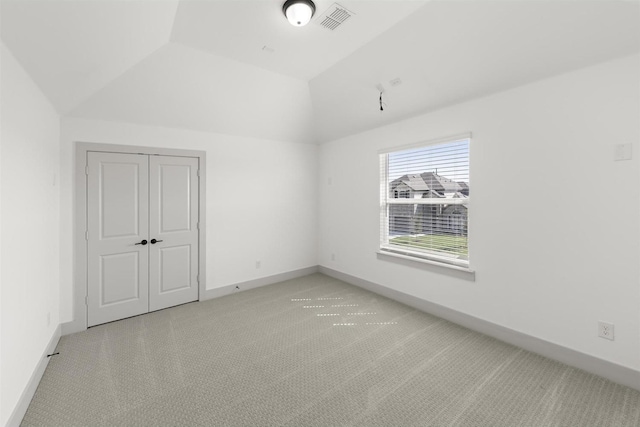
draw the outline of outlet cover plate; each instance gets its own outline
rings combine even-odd
[[[607,322],[599,321],[598,324],[598,336],[609,340],[614,340],[614,324]]]
[[[627,143],[625,144],[619,144],[615,145],[614,150],[614,161],[631,160],[632,158],[632,143]]]

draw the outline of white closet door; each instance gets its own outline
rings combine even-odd
[[[90,152],[88,156],[88,271],[88,327],[99,324],[148,312],[148,276],[149,244],[144,244],[148,238],[149,229],[148,224],[149,212],[148,155]]]
[[[198,159],[185,157],[151,156],[149,185],[150,189],[149,248],[149,310],[153,311],[198,299],[198,193]]]

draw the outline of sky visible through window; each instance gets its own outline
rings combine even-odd
[[[469,138],[457,141],[431,145],[423,147],[391,153],[388,156],[388,168],[389,166],[388,178],[390,182],[404,175],[411,174],[420,174],[424,172],[433,172],[439,175],[457,182],[464,182],[469,183]]]

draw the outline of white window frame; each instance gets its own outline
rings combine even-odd
[[[467,239],[468,251],[466,259],[462,259],[426,251],[418,250],[404,246],[394,245],[389,242],[389,207],[393,205],[435,205],[444,204],[448,205],[459,204],[466,206],[468,212],[470,212],[470,197],[461,199],[448,198],[444,199],[432,198],[415,198],[407,199],[391,197],[389,186],[389,154],[417,148],[421,148],[444,143],[453,143],[468,139],[471,148],[471,133],[465,133],[392,148],[379,151],[380,165],[380,245],[378,253],[422,262],[459,270],[472,272],[469,257],[470,248],[469,241],[470,230],[469,213],[467,217]],[[471,162],[471,157],[469,152],[469,165]],[[470,174],[471,166],[468,167]]]

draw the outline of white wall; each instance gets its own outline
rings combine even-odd
[[[638,190],[640,147],[640,58],[636,55],[601,64],[331,142],[321,145],[319,179],[319,264],[608,361],[640,371],[640,280],[639,270],[640,194]],[[375,257],[379,239],[379,178],[378,153],[380,149],[466,132],[472,131],[471,168],[470,254],[472,267],[477,272],[475,283],[442,273],[440,269],[421,265],[414,266]],[[634,160],[613,162],[614,144],[633,143]],[[596,337],[598,319],[615,323],[616,338],[613,342]]]
[[[0,374],[2,378],[0,389],[0,425],[5,425],[54,333],[59,323],[59,242],[59,117],[48,101],[2,43],[1,50],[1,134],[2,156],[0,162],[2,189],[1,246],[1,353]]]
[[[316,239],[317,225],[317,146],[313,145],[156,127],[66,117],[62,122],[61,153],[61,230],[63,238],[61,244],[61,311],[62,323],[73,320],[73,265],[74,183],[75,141],[200,150],[207,152],[207,249],[207,290],[317,265]],[[261,267],[256,269],[257,260],[261,261]]]
[[[1,245],[2,237],[2,159],[3,151],[2,146],[3,136],[1,133],[1,129],[4,128],[2,110],[2,105],[0,104],[0,309],[1,310],[3,306],[2,293],[3,284],[2,277],[2,249]],[[3,384],[3,356],[2,335],[3,327],[2,316],[0,313],[0,384]],[[5,410],[2,401],[2,391],[0,385],[0,425],[6,424]],[[0,44],[0,69],[3,61],[2,57],[6,50],[4,45]],[[1,81],[0,84],[0,102],[1,104],[2,91],[3,93]],[[0,70],[0,80],[5,71]]]

